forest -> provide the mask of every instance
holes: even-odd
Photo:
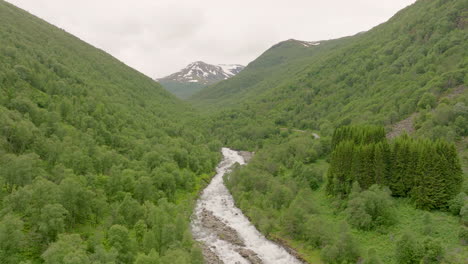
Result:
[[[466,263],[467,256],[468,164],[468,127],[467,22],[468,6],[466,1],[437,1],[421,0],[399,12],[388,21],[366,32],[337,40],[323,41],[312,50],[293,40],[284,41],[270,48],[235,77],[203,90],[188,100],[206,115],[212,132],[225,145],[238,149],[249,149],[256,153],[251,163],[234,171],[225,181],[237,204],[262,233],[271,239],[294,248],[310,263]],[[314,139],[313,133],[318,133],[321,139]]]
[[[249,217],[259,230],[269,238],[296,249],[308,263],[464,263],[467,257],[468,206],[467,185],[462,188],[462,181],[467,179],[461,170],[459,158],[453,144],[438,140],[414,139],[406,135],[387,141],[383,127],[373,126],[347,126],[336,130],[333,137],[316,139],[310,135],[291,131],[283,134],[283,138],[258,151],[252,161],[244,168],[239,167],[226,179],[226,183],[233,195],[237,204]]]
[[[193,241],[189,228],[189,218],[197,193],[210,176],[219,159],[220,143],[207,137],[200,119],[189,106],[162,89],[160,85],[105,53],[5,2],[0,0],[0,248],[0,263],[69,263],[92,264],[123,263],[204,263],[200,249]]]
[[[332,139],[332,151],[330,159],[330,165],[327,175],[327,184],[326,189],[329,194],[345,197],[349,195],[354,183],[358,183],[359,187],[365,190],[376,184],[388,187],[394,196],[403,197],[411,197],[417,208],[430,209],[439,209],[446,208],[450,199],[460,192],[460,188],[463,181],[463,174],[455,145],[441,140],[433,141],[425,139],[413,139],[406,134],[393,140],[391,145],[387,142],[384,127],[354,127],[346,126],[335,130]]]

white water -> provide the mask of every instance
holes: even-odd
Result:
[[[235,205],[232,197],[223,182],[223,175],[228,172],[230,167],[237,162],[242,165],[246,163],[243,158],[238,152],[227,148],[223,148],[222,153],[224,157],[216,169],[217,173],[212,180],[210,184],[206,187],[198,201],[195,209],[195,213],[192,222],[192,231],[195,239],[203,243],[208,247],[226,264],[242,263],[248,264],[250,263],[234,250],[240,247],[223,240],[219,239],[213,231],[202,226],[201,219],[201,214],[204,208],[211,212],[229,226],[238,232],[239,236],[245,241],[246,248],[254,251],[265,264],[300,264],[301,262],[291,255],[283,248],[265,238],[249,221]]]

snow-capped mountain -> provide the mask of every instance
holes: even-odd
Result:
[[[215,83],[219,81],[227,79],[235,75],[241,71],[245,67],[237,64],[227,64],[213,65],[205,63],[201,61],[197,61],[190,64],[186,67],[178,72],[162,78],[156,80],[164,82],[172,81],[170,82],[191,83],[197,83],[207,85]]]

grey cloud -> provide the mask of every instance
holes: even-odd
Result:
[[[402,8],[416,0],[287,0],[241,0],[231,1],[209,0],[102,0],[98,1],[92,0],[69,1],[65,0],[6,0],[30,12],[104,50],[131,66],[151,77],[162,77],[180,69],[192,61],[201,60],[211,63],[234,63],[247,64],[272,45],[280,41],[291,38],[306,40],[318,40],[336,38],[367,30],[385,21]]]

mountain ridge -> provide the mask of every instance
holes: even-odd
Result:
[[[237,74],[246,67],[239,64],[221,64],[215,65],[206,63],[202,61],[196,61],[189,64],[184,68],[177,72],[162,78],[158,78],[155,80],[165,82],[170,81],[184,83],[200,83],[206,85],[213,84],[220,81],[225,80]]]
[[[164,88],[181,99],[186,99],[206,87],[228,79],[236,75],[244,69],[244,66],[237,64],[224,64],[214,65],[199,61],[191,63],[179,71],[163,78],[156,79]]]

